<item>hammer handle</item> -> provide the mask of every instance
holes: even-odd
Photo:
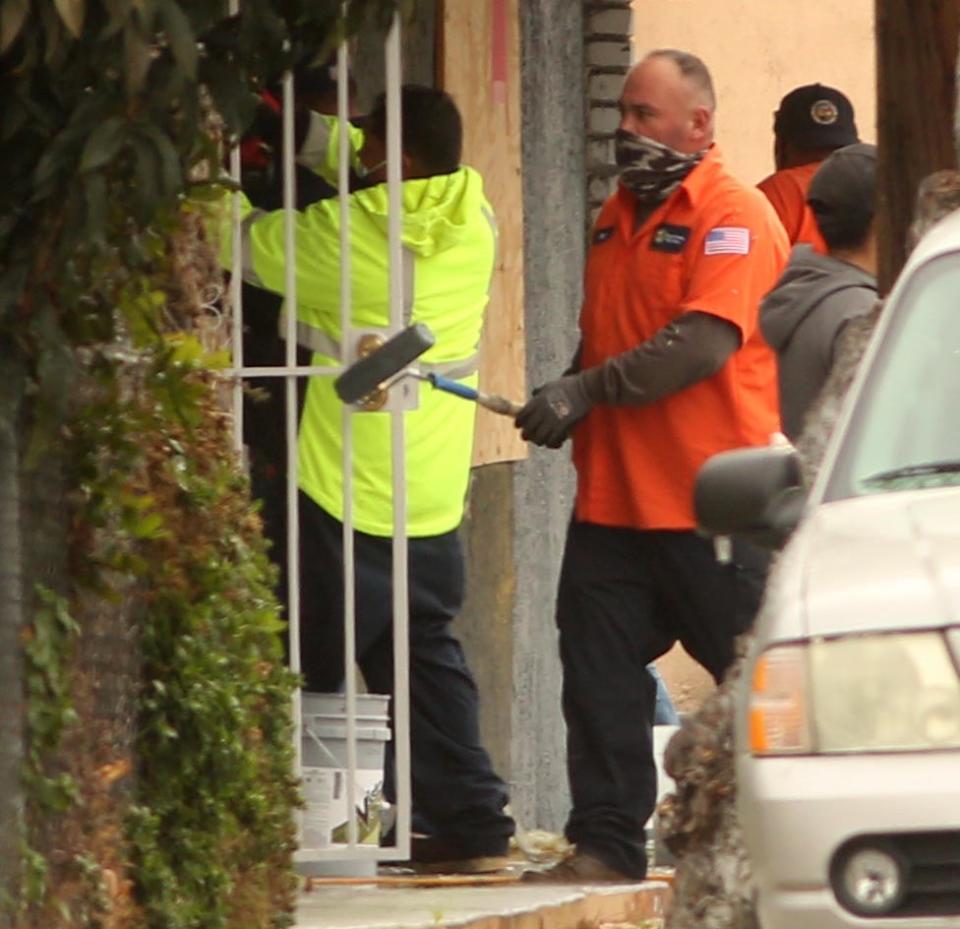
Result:
[[[487,394],[478,391],[477,402],[485,408],[495,413],[513,418],[515,418],[522,408],[520,404],[515,403],[500,395],[496,394]]]
[[[514,417],[519,413],[521,406],[501,396],[487,394],[438,374],[427,374],[427,380],[437,389],[476,402],[485,408],[502,415]]]

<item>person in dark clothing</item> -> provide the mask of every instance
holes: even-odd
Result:
[[[270,544],[271,559],[284,571],[287,559],[286,483],[287,479],[286,383],[280,376],[248,381],[243,401],[243,435],[248,454],[252,498],[260,501],[264,533]],[[244,190],[254,207],[268,212],[284,207],[284,180],[281,156],[281,88],[274,88],[261,94],[258,116],[250,133],[241,143]],[[246,367],[286,367],[287,347],[278,326],[282,299],[274,293],[245,283],[242,289],[243,321],[243,360]],[[337,85],[335,68],[330,62],[318,67],[303,67],[296,69],[294,84],[298,107],[333,115],[337,110]],[[314,171],[295,162],[295,209],[304,209],[308,204],[337,196],[336,188]],[[302,413],[307,383],[306,378],[297,378],[297,423]],[[310,365],[311,351],[297,344],[295,356],[298,366]],[[354,115],[355,82],[351,78],[349,87],[350,115]],[[282,604],[286,604],[287,592],[285,583],[279,583],[276,593]],[[352,178],[352,189],[361,185],[360,179]]]
[[[823,387],[833,365],[843,329],[850,320],[867,315],[877,302],[874,206],[876,179],[876,147],[863,142],[838,150],[825,161],[812,180],[807,199],[828,248],[827,255],[818,254],[808,245],[797,246],[781,279],[762,303],[760,322],[763,335],[777,352],[783,432],[793,441],[800,437],[808,411]]]

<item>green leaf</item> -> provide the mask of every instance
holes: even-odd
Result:
[[[65,26],[75,39],[79,39],[82,33],[86,7],[86,0],[54,0],[55,6]]]
[[[121,492],[118,497],[124,505],[138,512],[142,512],[158,505],[156,499],[152,494],[134,494],[125,492]]]
[[[167,195],[179,192],[182,186],[182,173],[179,153],[168,135],[155,125],[150,123],[146,123],[140,127],[140,131],[153,145],[157,153],[160,167],[160,191]]]
[[[288,625],[281,617],[277,610],[264,610],[256,615],[257,626],[260,631],[271,634],[281,633],[287,629]]]
[[[158,158],[155,147],[146,139],[138,135],[134,140],[134,152],[135,194],[137,206],[137,217],[142,222],[148,222],[155,212],[158,205],[159,195],[157,180],[159,171]]]
[[[124,31],[124,76],[128,97],[134,97],[142,90],[151,62],[151,49],[132,20],[127,25]]]
[[[34,171],[33,183],[36,188],[42,188],[52,181],[60,168],[64,166],[66,159],[65,146],[58,144],[59,138],[50,146],[40,159]]]
[[[170,111],[171,102],[175,100],[176,112],[176,122],[182,131],[197,133],[201,132],[202,116],[196,115],[198,110],[197,89],[194,78],[188,78],[171,55],[166,54],[156,58],[152,64],[149,79],[148,91],[145,97],[145,112],[166,114]],[[190,130],[185,126],[190,123]]]
[[[125,24],[129,18],[133,4],[133,0],[101,0],[109,13],[109,19],[100,39],[107,39],[118,33]]]
[[[84,147],[79,168],[82,173],[93,171],[111,162],[124,144],[126,121],[118,116],[113,116],[99,124],[90,135]]]
[[[165,520],[161,514],[154,512],[148,514],[137,520],[131,528],[131,532],[135,538],[142,539],[157,539],[169,537],[170,533],[165,527]]]
[[[175,60],[186,75],[193,80],[196,76],[198,53],[197,41],[188,18],[179,5],[175,0],[167,0],[161,10],[161,15],[169,44]]]
[[[150,30],[154,29],[154,23],[157,13],[157,6],[158,0],[133,0],[133,5],[142,24],[145,29]]]
[[[64,45],[64,26],[53,6],[48,3],[40,4],[40,18],[43,28],[45,38],[44,57],[44,63],[49,67],[58,61],[62,56]]]
[[[6,52],[14,42],[20,33],[29,10],[29,0],[3,0],[0,10],[0,54]]]
[[[195,336],[183,333],[178,333],[168,338],[173,348],[171,355],[171,359],[174,364],[182,364],[193,367],[199,363],[204,353],[203,345]]]
[[[205,367],[214,370],[225,370],[230,367],[232,360],[232,355],[230,351],[225,349],[225,350],[206,352],[202,360]]]

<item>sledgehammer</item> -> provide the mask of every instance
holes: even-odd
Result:
[[[345,370],[333,383],[338,396],[344,404],[356,403],[405,377],[413,377],[430,383],[434,388],[474,402],[498,414],[515,417],[522,407],[501,396],[487,394],[434,373],[423,373],[410,365],[436,343],[428,327],[421,323],[415,323],[360,358]]]

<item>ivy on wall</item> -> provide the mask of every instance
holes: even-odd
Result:
[[[6,504],[22,508],[23,590],[0,590],[0,639],[21,643],[24,701],[21,852],[15,868],[6,861],[4,910],[16,927],[263,929],[291,922],[294,784],[289,704],[295,682],[284,668],[274,578],[246,482],[230,449],[230,425],[214,369],[222,360],[205,338],[220,274],[192,218],[180,210],[188,177],[218,175],[224,144],[238,137],[253,115],[257,91],[296,61],[322,56],[368,21],[382,27],[405,1],[242,0],[236,16],[220,0],[5,0],[0,5],[0,136],[5,152],[4,184],[0,188],[0,341],[11,350],[0,362],[0,410],[17,410],[15,473],[1,475]],[[38,570],[39,555],[53,531],[63,570]],[[42,525],[25,510],[25,500],[39,500],[48,518]],[[0,536],[0,558],[16,553]],[[56,490],[45,499],[37,474]],[[0,743],[0,760],[15,747]]]

